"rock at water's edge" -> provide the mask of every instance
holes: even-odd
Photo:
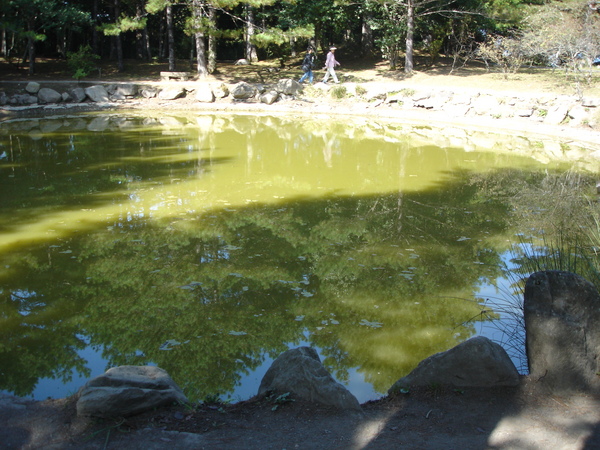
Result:
[[[396,382],[388,391],[391,394],[397,393],[412,386],[424,386],[439,385],[461,387],[517,386],[519,382],[519,374],[509,356],[501,346],[482,336],[477,336],[466,341],[447,351],[435,354],[424,360],[410,373]]]
[[[152,366],[120,366],[111,369],[99,376],[87,382],[80,390],[78,394],[77,409],[78,416],[89,416],[105,418],[116,417],[124,417],[142,413],[151,409],[177,403],[186,403],[187,399],[165,370]]]
[[[526,333],[526,347],[530,372],[530,376],[537,379],[552,391],[556,393],[578,391],[600,393],[600,296],[594,285],[576,274],[560,271],[535,272],[526,282],[524,300],[524,313]]]
[[[322,364],[316,351],[309,347],[301,347],[289,350],[280,355],[273,363],[264,376],[259,387],[258,395],[265,395],[271,392],[283,394],[288,392],[304,400],[347,410],[361,410],[360,405],[357,399],[343,386],[335,381]]]

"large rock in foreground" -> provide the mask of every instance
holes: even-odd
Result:
[[[77,415],[82,416],[91,416],[104,418],[117,417],[124,417],[142,413],[151,409],[177,403],[186,403],[187,399],[180,389],[163,369],[152,366],[121,366],[110,369],[103,374],[89,381],[80,389],[77,404]]]
[[[572,273],[559,271],[534,272],[526,282],[524,298],[524,313],[526,333],[526,345],[530,376],[546,386],[553,392],[564,393],[576,391],[600,393],[600,296],[597,290],[591,283],[579,276]]]
[[[265,395],[271,392],[283,394],[288,392],[301,399],[347,410],[360,410],[360,405],[357,399],[343,386],[335,381],[322,364],[316,351],[309,347],[301,347],[289,350],[280,355],[273,363],[264,376],[259,387],[258,395]]]
[[[470,339],[449,350],[431,356],[424,360],[410,373],[396,382],[389,390],[390,394],[397,393],[412,386],[426,386],[437,385],[461,387],[478,387],[515,386],[519,385],[519,374],[509,356],[501,346],[482,336],[478,336]]]

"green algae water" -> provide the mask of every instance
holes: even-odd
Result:
[[[588,149],[524,137],[372,120],[310,116],[297,118],[247,115],[174,115],[103,114],[16,120],[0,124],[0,389],[20,396],[61,397],[74,393],[86,380],[114,366],[154,364],[166,369],[191,400],[220,397],[242,400],[255,395],[262,375],[280,352],[301,345],[314,346],[330,373],[362,401],[377,398],[423,359],[480,333],[486,294],[505,282],[506,255],[517,235],[528,232],[529,226],[513,218],[512,189],[520,183],[536,183],[550,172],[596,170],[584,156],[558,165],[548,158],[548,147],[561,149],[563,156],[584,155]]]

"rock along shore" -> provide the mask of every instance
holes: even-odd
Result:
[[[209,81],[120,83],[28,82],[0,82],[0,122],[25,116],[70,114],[82,111],[130,109],[184,111],[190,113],[213,112],[285,114],[359,115],[394,119],[406,122],[476,127],[495,131],[504,130],[589,143],[594,148],[600,141],[600,98],[534,93],[513,92],[442,86],[436,87],[413,85],[405,81],[329,84],[317,83],[311,86],[301,85],[292,79],[282,79],[273,85],[254,84],[243,82],[232,84]]]

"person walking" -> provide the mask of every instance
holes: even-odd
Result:
[[[309,83],[312,84],[314,79],[312,70],[314,67],[314,62],[316,58],[314,54],[313,48],[309,46],[307,50],[307,53],[302,63],[302,69],[304,73],[298,82],[302,83],[307,78],[309,79]]]
[[[331,76],[336,84],[340,83],[335,72],[335,66],[341,65],[335,58],[335,53],[336,47],[331,46],[327,56],[325,66],[326,71],[325,75],[323,79],[323,83],[327,83],[329,76]]]

